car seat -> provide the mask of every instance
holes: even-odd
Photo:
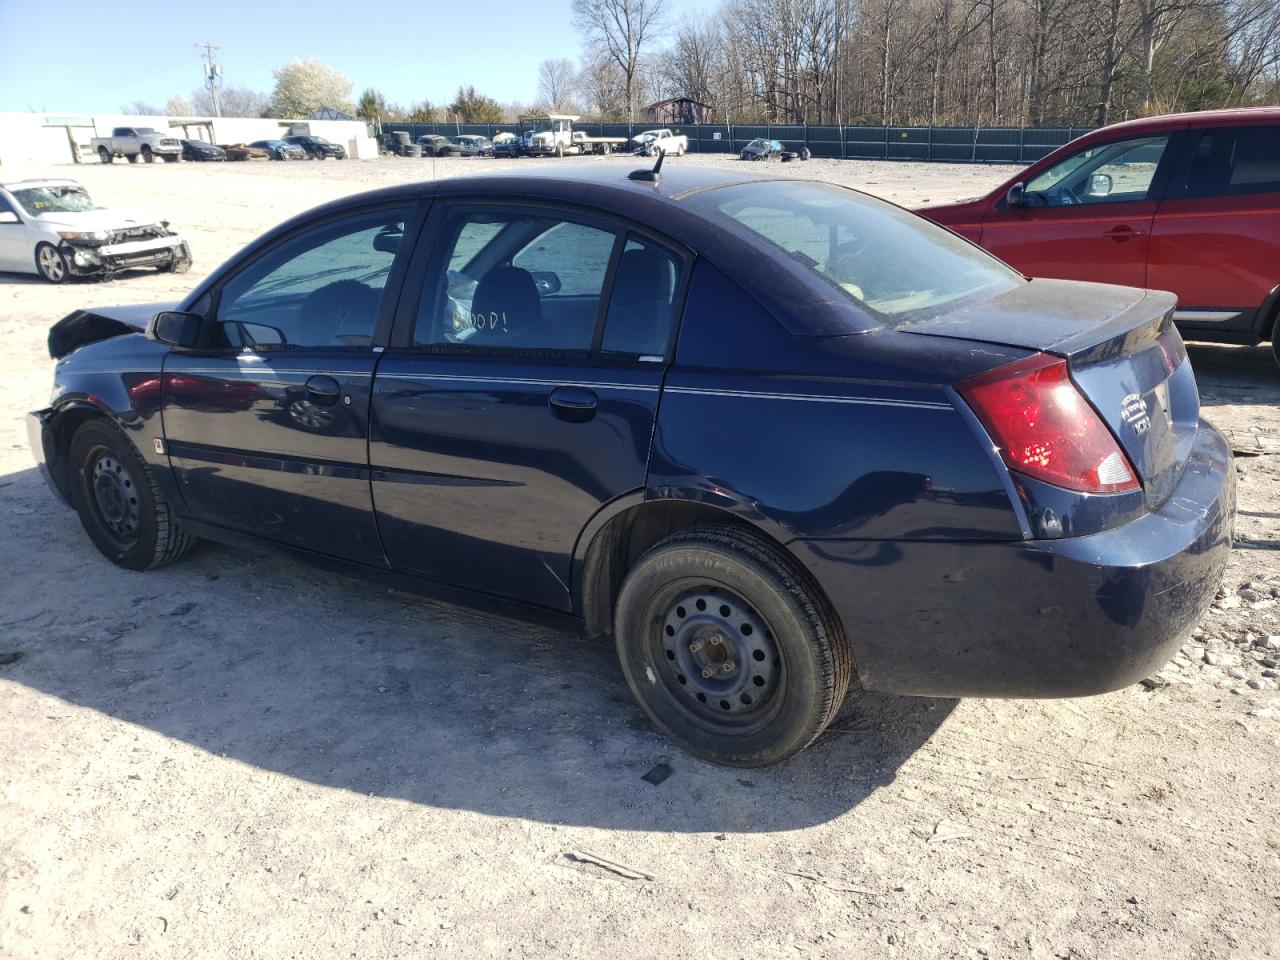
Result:
[[[297,334],[290,341],[303,346],[342,346],[351,344],[340,337],[356,337],[371,338],[380,297],[379,292],[356,280],[341,280],[323,286],[309,294],[303,301],[299,310]]]
[[[526,269],[510,266],[501,266],[486,272],[477,285],[472,302],[472,318],[476,332],[469,341],[473,344],[532,348],[553,346],[552,333],[541,312],[541,300],[533,277]]]

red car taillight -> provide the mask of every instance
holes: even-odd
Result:
[[[959,383],[956,387],[996,443],[1001,456],[1010,469],[1063,488],[1090,493],[1111,493],[1138,489],[1141,485],[1126,455],[1105,424],[1070,379],[1066,361],[1042,353]]]

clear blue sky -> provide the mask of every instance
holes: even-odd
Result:
[[[343,72],[354,84],[354,95],[367,86],[377,87],[389,100],[404,105],[425,98],[438,105],[451,99],[459,84],[471,84],[497,100],[531,102],[536,96],[538,63],[547,58],[569,57],[576,62],[582,46],[570,23],[570,0],[313,0],[303,3],[280,0],[169,0],[63,0],[52,4],[35,0],[0,0],[0,111],[113,112],[137,99],[161,106],[173,94],[187,95],[202,84],[203,51],[194,45],[207,39],[222,46],[215,54],[224,69],[224,84],[271,92],[272,69],[295,58],[313,56]],[[667,0],[672,22],[687,12],[713,9],[715,0]]]

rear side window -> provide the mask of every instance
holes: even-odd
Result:
[[[442,231],[447,269],[439,272],[424,294],[413,336],[419,346],[457,344],[477,347],[587,351],[592,347],[602,293],[618,236],[615,232],[540,208],[458,208],[449,214]]]
[[[941,310],[1008,291],[1024,282],[1019,274],[990,255],[939,226],[881,200],[843,188],[811,182],[774,181],[716,188],[693,194],[684,202],[736,227],[743,227],[826,281],[881,322],[895,325],[921,319]]]
[[[1280,127],[1270,126],[1250,126],[1199,131],[1186,172],[1182,196],[1190,198],[1245,195],[1280,191]]]
[[[611,292],[602,343],[602,352],[643,356],[660,357],[666,353],[673,327],[679,267],[675,258],[663,249],[643,239],[632,236],[628,238],[618,263]]]

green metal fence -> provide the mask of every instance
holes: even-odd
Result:
[[[762,138],[781,141],[785,149],[796,150],[807,147],[813,156],[834,158],[1029,164],[1091,129],[1070,127],[1006,128],[806,125],[751,125],[697,124],[670,128],[688,137],[690,152],[736,154],[753,139]],[[503,131],[519,134],[537,125],[516,123],[498,124],[406,123],[384,122],[383,132],[406,131],[414,138],[427,134],[445,135],[476,134],[491,137]],[[574,127],[590,136],[631,137],[653,126],[644,124],[583,122]]]

